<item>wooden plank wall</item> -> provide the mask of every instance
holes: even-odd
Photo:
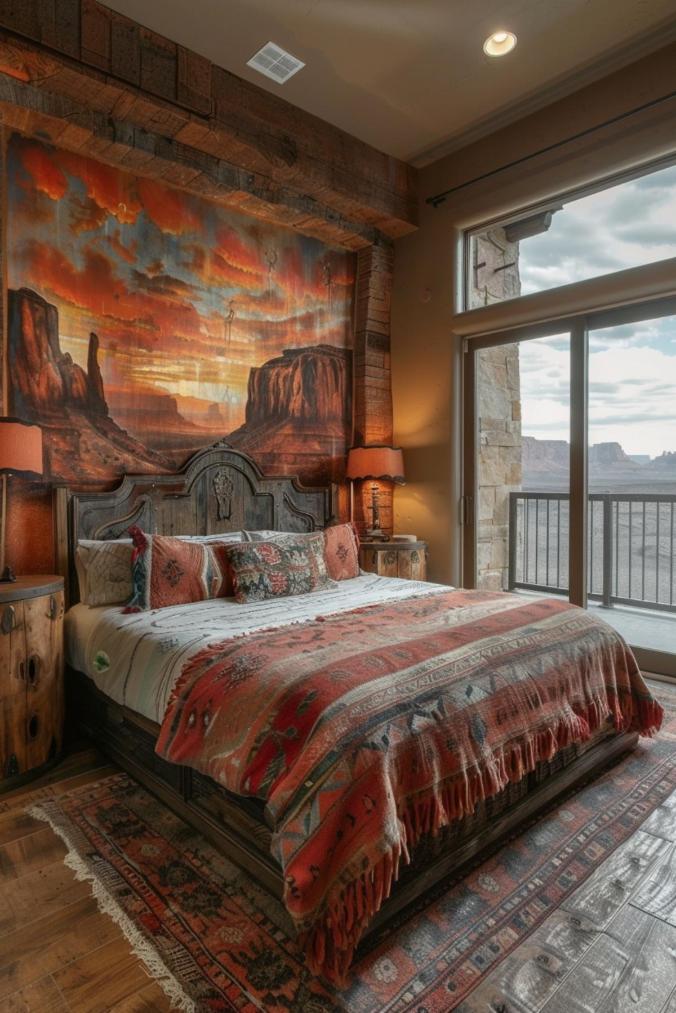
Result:
[[[415,229],[417,217],[417,175],[415,169],[233,74],[93,0],[0,0],[0,118],[6,134],[15,129],[145,177],[159,179],[272,223],[281,224],[358,253],[355,326],[354,443],[389,443],[392,439],[389,332],[394,239]],[[382,524],[387,530],[392,524],[391,489],[381,487]],[[363,500],[357,491],[356,522],[364,528]],[[36,567],[54,569],[46,547]],[[25,490],[32,505],[37,503],[34,491]]]

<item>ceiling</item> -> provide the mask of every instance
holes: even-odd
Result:
[[[676,0],[421,0],[113,0],[107,5],[161,34],[209,58],[213,62],[345,130],[384,151],[421,166],[676,39]],[[246,61],[268,40],[276,43],[306,62],[306,67],[282,86],[246,67]],[[499,59],[488,58],[481,49],[484,38],[502,27],[517,33],[518,44],[514,53]]]

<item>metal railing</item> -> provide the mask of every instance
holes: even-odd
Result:
[[[605,605],[622,604],[676,612],[676,494],[645,494],[605,493],[589,495],[588,540],[589,598],[600,600]],[[564,493],[512,492],[509,505],[509,587],[561,593],[568,591],[569,495]]]

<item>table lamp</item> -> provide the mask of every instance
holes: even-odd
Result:
[[[5,565],[7,494],[7,478],[9,474],[18,475],[29,478],[43,476],[43,452],[42,429],[37,425],[26,423],[16,418],[0,417],[0,474],[2,480],[0,514],[0,583],[13,582],[16,578],[10,567]]]
[[[349,449],[345,476],[351,481],[372,479],[373,483],[371,490],[371,502],[372,524],[365,534],[372,540],[387,540],[388,536],[381,529],[380,522],[378,481],[386,481],[404,485],[403,455],[401,449],[385,445],[372,445]],[[353,512],[353,499],[351,495],[351,520]]]

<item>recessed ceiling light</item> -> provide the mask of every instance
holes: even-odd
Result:
[[[493,57],[503,56],[512,51],[515,47],[518,39],[514,33],[504,30],[500,30],[490,35],[485,41],[483,45],[483,49],[486,54]]]

